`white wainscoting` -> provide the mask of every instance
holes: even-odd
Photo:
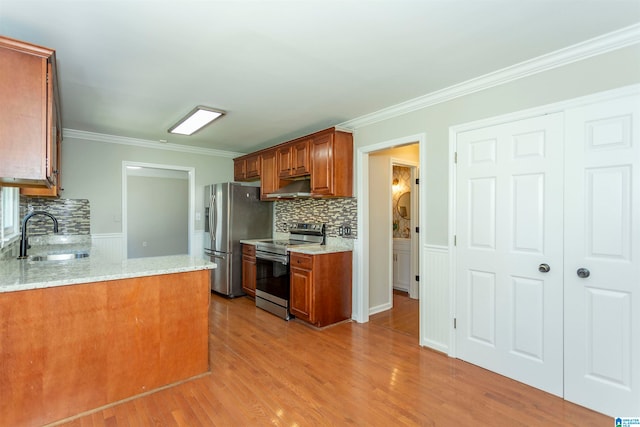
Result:
[[[421,345],[443,352],[448,353],[451,326],[450,318],[449,252],[448,247],[435,245],[423,245],[423,260],[422,264],[424,271],[420,271],[420,276],[424,281],[420,293],[420,313]]]
[[[123,250],[123,237],[122,233],[105,233],[101,234],[92,234],[92,250],[99,253],[101,258],[107,261],[112,261],[117,262],[122,260]]]

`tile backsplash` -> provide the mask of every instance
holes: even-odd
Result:
[[[329,198],[327,199],[297,199],[276,201],[274,211],[276,228],[275,232],[287,232],[286,224],[293,222],[317,222],[326,224],[326,235],[329,237],[339,237],[338,228],[346,226],[351,228],[351,236],[339,236],[345,238],[357,238],[357,199],[353,198]]]
[[[86,235],[90,234],[90,207],[89,200],[83,199],[56,199],[32,197],[20,197],[20,219],[29,212],[33,210],[40,210],[45,211],[53,215],[58,220],[59,228],[59,234],[68,235]],[[28,232],[29,236],[33,236],[53,234],[53,227],[51,219],[45,216],[34,216],[29,220],[28,227]]]

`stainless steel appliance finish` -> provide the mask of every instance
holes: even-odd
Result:
[[[211,286],[213,291],[231,297],[243,295],[241,280],[241,263],[242,255],[240,239],[249,239],[264,238],[272,236],[273,217],[273,203],[260,201],[259,188],[241,183],[230,182],[205,186],[205,225],[204,248],[205,255],[217,264],[217,268],[211,270]]]
[[[264,240],[256,244],[256,306],[289,321],[292,316],[289,311],[289,296],[290,292],[289,271],[289,249],[296,246],[325,243],[325,224],[311,223],[294,223],[289,225],[290,238],[281,240]]]
[[[272,198],[281,198],[285,199],[302,198],[307,198],[311,197],[310,183],[310,179],[308,178],[293,181],[289,184],[276,190],[272,193],[267,194],[267,197]]]

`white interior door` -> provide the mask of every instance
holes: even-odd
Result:
[[[562,226],[563,138],[562,115],[558,113],[460,133],[457,138],[456,207],[456,316],[457,322],[456,345],[458,357],[462,359],[560,396],[563,392],[563,283],[563,240]],[[549,265],[549,272],[542,272],[544,265]]]
[[[640,255],[640,99],[634,96],[566,111],[566,146],[568,155],[566,161],[565,244],[565,399],[612,416],[637,416],[640,412],[640,263],[638,259]],[[579,277],[578,268],[589,270],[589,277]]]

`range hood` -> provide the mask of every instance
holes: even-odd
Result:
[[[280,198],[284,199],[291,198],[307,198],[311,197],[310,183],[310,179],[306,179],[296,180],[280,188],[273,192],[266,195],[269,198]]]

